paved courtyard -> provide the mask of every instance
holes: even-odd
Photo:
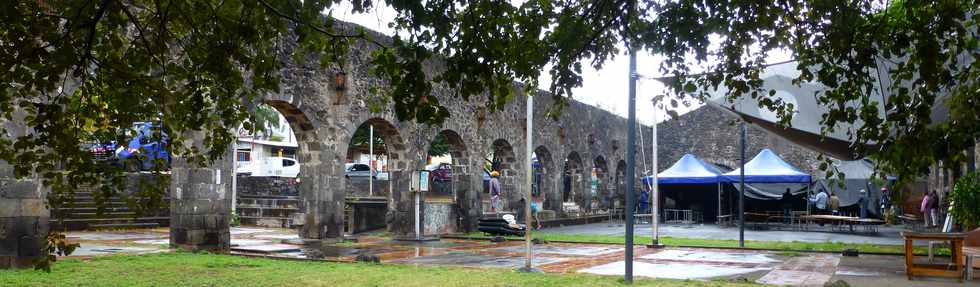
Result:
[[[843,280],[854,286],[883,286],[883,281],[892,286],[964,286],[954,280],[925,278],[909,281],[904,278],[903,258],[898,256],[864,255],[857,257],[843,257],[837,254],[783,252],[727,249],[677,248],[652,249],[638,246],[635,250],[634,275],[643,277],[700,280],[727,280],[784,286],[821,286],[828,282]],[[524,242],[511,241],[498,243],[483,241],[446,239],[438,241],[422,242],[393,241],[381,236],[361,236],[357,242],[320,246],[301,245],[294,231],[286,229],[248,228],[232,228],[232,250],[234,254],[315,260],[356,261],[358,257],[377,258],[381,263],[514,269],[524,265]],[[583,273],[614,276],[622,276],[624,265],[624,249],[621,245],[549,243],[534,246],[534,266],[547,273]],[[167,228],[132,231],[70,232],[68,239],[81,243],[82,247],[72,256],[81,257],[117,254],[137,254],[170,251]],[[546,232],[566,232],[589,230],[590,225],[550,229]],[[965,285],[980,284],[978,279]],[[590,229],[599,229],[602,225],[592,225]]]
[[[902,229],[891,227],[880,227],[877,233],[859,232],[833,232],[827,227],[822,228],[815,225],[808,231],[784,230],[761,230],[745,229],[745,239],[752,241],[785,241],[818,242],[865,243],[872,244],[902,245],[903,241],[900,234]],[[726,227],[710,224],[661,224],[659,227],[660,235],[681,238],[716,239],[739,240],[738,227]],[[581,234],[608,235],[623,235],[625,232],[622,221],[613,221],[598,223],[548,228],[541,230],[545,233]],[[638,224],[634,229],[635,234],[648,236],[652,233],[650,224]]]

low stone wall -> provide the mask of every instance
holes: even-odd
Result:
[[[241,176],[237,176],[237,194],[244,196],[298,196],[299,192],[298,188],[300,184],[293,178],[271,177],[265,177]]]
[[[429,235],[434,235],[456,233],[457,231],[458,213],[456,210],[456,204],[449,202],[425,202],[423,209],[424,216],[423,220],[424,234]]]

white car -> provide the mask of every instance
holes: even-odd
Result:
[[[349,178],[362,177],[370,177],[373,175],[377,176],[377,173],[372,174],[371,168],[367,164],[355,163],[346,163],[345,166],[345,176]]]
[[[299,163],[295,159],[284,157],[270,157],[256,161],[252,161],[237,168],[236,172],[240,174],[247,174],[251,176],[291,177],[297,177],[300,170]]]

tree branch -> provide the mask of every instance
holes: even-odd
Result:
[[[384,47],[386,46],[372,38],[362,35],[342,35],[333,33],[322,28],[302,21],[294,17],[285,14],[279,11],[263,0],[257,0],[258,4],[259,3],[271,12],[282,18],[284,18],[298,24],[306,26],[329,37],[336,38],[358,38],[363,39],[379,46],[380,47]]]

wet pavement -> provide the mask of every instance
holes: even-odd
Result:
[[[818,242],[865,243],[874,244],[900,245],[905,244],[900,234],[903,229],[892,227],[880,227],[877,233],[832,231],[828,226],[822,228],[814,224],[808,231],[788,230],[745,230],[745,239],[753,241],[785,241]],[[683,238],[738,240],[738,227],[726,227],[709,224],[661,224],[659,228],[660,236]],[[544,229],[540,232],[549,233],[574,234],[609,235],[623,235],[625,231],[622,222],[605,222],[591,224],[567,226]],[[637,224],[634,234],[648,236],[652,233],[650,224]]]
[[[864,255],[860,257],[842,257],[838,254],[782,252],[751,250],[691,248],[671,248],[655,249],[635,247],[634,274],[643,277],[700,280],[729,280],[781,286],[818,286],[838,280],[844,280],[854,286],[882,286],[884,281],[893,286],[964,286],[954,280],[926,278],[909,281],[905,279],[902,256]],[[524,241],[510,241],[495,243],[486,241],[447,239],[425,242],[395,241],[381,234],[358,235],[356,242],[349,241],[333,244],[298,245],[288,243],[298,238],[294,230],[263,228],[232,228],[232,253],[271,257],[337,261],[376,260],[384,263],[441,266],[460,266],[477,268],[512,269],[524,266]],[[582,273],[615,276],[623,276],[625,248],[620,245],[598,244],[548,243],[533,245],[533,263],[536,268],[549,273]],[[137,254],[169,251],[168,229],[161,228],[133,231],[78,232],[68,233],[68,239],[83,245],[73,256],[98,256],[116,254]],[[965,284],[980,284],[979,280]]]

